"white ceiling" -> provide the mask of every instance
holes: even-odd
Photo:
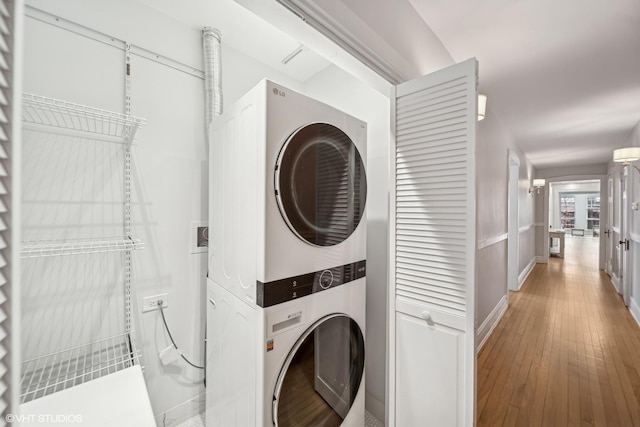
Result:
[[[273,25],[263,20],[231,0],[136,0],[146,6],[156,10],[192,28],[200,30],[205,27],[214,27],[221,31],[223,43],[291,77],[304,82],[318,72],[330,65],[329,61],[307,48],[303,47],[303,51],[285,65],[282,60],[301,46],[297,41]]]
[[[411,35],[417,25],[406,14],[417,13],[438,38],[456,62],[476,56],[480,65],[480,90],[488,95],[489,121],[494,113],[511,132],[536,168],[603,163],[609,162],[614,148],[621,146],[633,127],[640,119],[640,1],[636,0],[429,0],[397,0],[392,4],[382,0],[341,0],[406,58],[425,73],[443,65],[448,59],[435,47],[426,43],[428,34],[421,32],[417,42]],[[328,65],[329,61],[307,49],[286,66],[280,61],[298,46],[298,42],[278,28],[264,21],[231,0],[137,0],[144,4],[195,28],[214,26],[222,31],[224,43],[303,82]],[[413,58],[419,51],[422,58]],[[413,23],[411,32],[405,29]]]
[[[480,90],[488,95],[488,106],[510,130],[527,156],[537,168],[557,166],[605,163],[611,159],[613,149],[622,145],[632,128],[640,119],[640,0],[518,0],[455,0],[409,0],[420,15],[436,34],[457,62],[475,56],[480,64]]]

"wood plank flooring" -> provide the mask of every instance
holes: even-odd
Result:
[[[549,265],[537,264],[520,292],[510,293],[509,308],[478,356],[477,400],[477,425],[489,427],[502,426],[596,426],[615,427],[640,426],[640,328],[610,283],[609,277],[597,268],[597,239],[575,237],[566,239],[565,259],[551,258]]]
[[[343,420],[323,398],[320,394],[314,391],[315,372],[314,357],[314,334],[310,334],[303,343],[293,359],[283,382],[278,409],[278,426],[285,427],[315,426],[334,427],[340,426]]]

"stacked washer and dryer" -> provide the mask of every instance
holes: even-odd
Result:
[[[366,124],[340,111],[265,79],[217,119],[212,128],[210,154],[209,264],[207,326],[207,382],[206,415],[208,427],[284,426],[364,426],[364,365],[366,245]]]

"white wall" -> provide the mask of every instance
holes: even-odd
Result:
[[[579,176],[602,175],[607,175],[607,163],[603,163],[599,164],[576,166],[558,167],[538,169],[536,171],[536,178],[555,178]]]
[[[122,224],[123,214],[110,209],[113,199],[122,200],[122,181],[121,148],[115,145],[52,137],[26,130],[23,135],[22,232],[24,240],[46,240],[123,234],[113,223]],[[112,309],[122,307],[122,292],[116,292],[115,286],[122,283],[122,270],[118,271],[119,259],[112,255],[84,255],[76,259],[66,257],[27,259],[22,264],[22,306],[22,355],[24,360],[88,343],[92,336],[109,337],[123,332],[123,315],[114,314]],[[117,77],[119,69],[117,62],[123,55],[106,46],[98,46],[94,51],[86,40],[30,20],[25,20],[24,91],[55,97],[63,96],[67,86],[69,98],[75,102],[88,103],[92,97],[74,84],[78,76],[85,76],[86,84],[94,87],[100,101],[94,106],[105,109],[119,109],[123,102],[123,79]],[[99,265],[111,266],[98,275],[89,267],[98,259]],[[77,63],[76,52],[86,51],[83,62]],[[91,172],[79,179],[77,175],[87,169]]]
[[[520,285],[521,285],[535,263],[535,235],[536,231],[535,212],[535,204],[539,194],[534,191],[530,193],[535,172],[532,165],[523,153],[519,151],[521,158],[520,176],[519,183],[519,249],[518,247],[519,263],[518,267]],[[522,160],[523,156],[525,161]]]
[[[206,255],[190,255],[190,222],[207,220],[207,148],[204,130],[203,80],[135,55],[132,60],[132,113],[147,119],[148,124],[139,133],[138,144],[134,149],[134,232],[147,243],[147,249],[134,254],[136,317],[146,369],[145,376],[151,400],[159,425],[172,425],[202,410],[202,373],[180,362],[167,366],[160,365],[157,353],[170,344],[162,326],[158,312],[140,313],[143,296],[168,293],[169,305],[166,316],[178,345],[196,363],[202,363],[205,308]],[[223,33],[223,88],[225,105],[231,104],[265,77],[339,108],[368,122],[368,176],[369,182],[368,213],[369,253],[367,312],[367,403],[382,419],[384,412],[386,338],[387,200],[389,116],[389,99],[335,67],[330,67],[305,83],[294,80],[226,46]],[[29,18],[27,32],[25,90],[119,112],[123,111],[124,96],[123,51]],[[201,68],[200,29],[189,28],[139,4],[118,0],[118,5],[73,0],[64,2],[32,1],[32,5],[83,25]],[[45,344],[37,351],[49,349],[50,341],[38,339],[37,326],[41,320],[46,294],[35,288],[32,293],[40,298],[25,311],[25,317],[32,316],[34,322],[26,322],[25,332],[30,334],[28,342]],[[100,307],[99,316],[111,313],[106,307],[119,307],[120,292],[114,292],[114,302]],[[95,329],[84,329],[83,339],[90,339]],[[83,300],[80,305],[87,311],[96,307]],[[46,193],[52,190],[38,182],[38,191]],[[118,14],[100,12],[117,8]],[[74,176],[80,183],[86,177]],[[212,17],[211,26],[220,18]]]
[[[519,186],[519,249],[518,272],[521,276],[534,260],[534,242],[535,228],[533,224],[534,212],[534,201],[528,192],[533,176],[533,168],[524,154],[516,146],[517,142],[499,119],[489,111],[485,119],[478,124],[477,171],[477,236],[478,242],[477,267],[477,314],[476,325],[482,333],[487,329],[485,321],[494,321],[488,317],[507,296],[507,275],[508,191],[509,165],[508,156],[509,150],[513,150],[518,156],[520,161]]]
[[[390,119],[390,103],[388,98],[335,66],[331,66],[304,83],[304,91],[309,95],[359,118],[367,123],[367,181],[368,187],[367,204],[367,272],[366,361],[366,376],[367,408],[380,419],[384,419],[386,350],[386,322],[388,263],[388,182]]]
[[[207,220],[207,157],[204,120],[203,80],[138,56],[132,59],[132,113],[147,119],[147,126],[140,130],[134,153],[134,233],[148,244],[146,250],[134,253],[134,294],[136,324],[146,368],[145,377],[153,408],[159,425],[172,425],[203,410],[203,372],[189,367],[181,361],[166,367],[159,362],[158,352],[170,345],[158,312],[140,313],[142,297],[168,292],[169,306],[165,313],[173,335],[182,351],[198,364],[202,364],[205,310],[206,254],[190,254],[190,222]],[[25,356],[38,355],[65,345],[97,338],[122,327],[122,289],[114,279],[104,275],[105,270],[118,279],[123,275],[103,263],[102,270],[90,272],[80,269],[85,260],[68,258],[63,265],[68,270],[74,270],[73,281],[61,267],[52,275],[51,261],[30,269],[30,275],[48,274],[50,279],[24,291],[23,306]],[[32,19],[26,18],[24,91],[123,113],[124,100],[124,51]],[[92,2],[67,0],[29,2],[39,8],[202,69],[200,29],[189,28],[150,9],[128,1]],[[299,83],[223,45],[223,85],[225,104],[232,103],[265,76],[297,89]],[[103,186],[89,188],[92,195],[120,188],[121,171],[107,168],[105,161],[112,158],[94,150],[84,155],[93,156],[82,170],[67,170],[67,181],[81,187],[99,172]],[[25,162],[32,164],[54,164],[64,155],[81,155],[77,151],[51,156],[45,152],[25,153]],[[59,181],[44,182],[38,179],[32,183],[38,194],[55,194]],[[101,272],[102,276],[92,284],[92,292],[81,289],[87,278]],[[40,211],[31,209],[35,216],[25,226],[37,230]],[[65,219],[70,230],[77,224],[77,217],[67,213]],[[32,175],[34,166],[25,169],[26,183]],[[60,283],[71,282],[76,285],[56,286],[55,279]],[[65,328],[61,339],[54,333]],[[212,17],[212,26],[223,17]]]

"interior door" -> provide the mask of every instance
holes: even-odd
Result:
[[[628,167],[625,166],[621,174],[621,194],[620,213],[621,217],[620,238],[618,243],[620,246],[620,266],[619,275],[621,282],[622,294],[625,305],[629,305],[631,287],[629,269],[629,259],[630,239],[628,215],[628,211],[629,207],[628,202],[628,176],[629,174]]]
[[[464,62],[397,86],[393,92],[392,125],[396,139],[392,144],[390,222],[391,255],[389,309],[389,426],[472,426],[475,419],[475,250],[476,246],[475,163],[477,107],[477,63],[474,58]]]

